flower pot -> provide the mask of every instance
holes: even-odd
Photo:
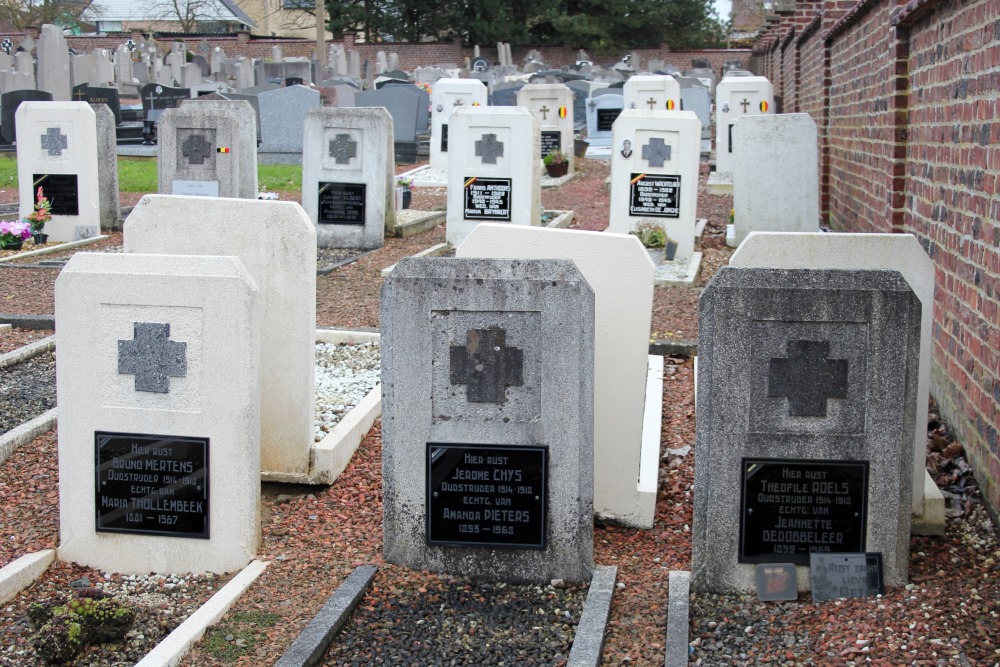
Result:
[[[574,139],[574,155],[581,158],[586,156],[586,152],[589,146],[589,141],[582,139]]]
[[[41,232],[37,232],[32,235],[34,244],[41,245],[47,242],[48,236],[47,234]]]
[[[410,207],[412,199],[412,191],[409,189],[405,189],[402,194],[402,209],[407,209]]]
[[[18,250],[22,249],[23,240],[19,239],[15,241],[0,241],[0,250]]]
[[[551,177],[556,178],[567,175],[569,164],[567,161],[560,164],[555,164],[545,165],[546,173]]]

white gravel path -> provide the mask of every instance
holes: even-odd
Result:
[[[318,343],[316,347],[316,402],[314,438],[317,443],[330,432],[343,416],[359,403],[380,381],[380,349],[378,341],[358,344],[340,344]]]

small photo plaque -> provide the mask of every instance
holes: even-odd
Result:
[[[468,176],[464,178],[464,219],[476,220],[511,221],[511,201],[512,179],[472,177]]]
[[[755,577],[757,597],[762,601],[781,601],[796,600],[798,596],[797,590],[795,565],[791,563],[770,563],[766,564],[758,564],[755,569]]]
[[[427,479],[426,502],[427,544],[442,546],[542,549],[546,546],[547,476],[548,448],[543,446],[482,445],[427,443]]]
[[[679,218],[680,214],[680,197],[681,177],[677,175],[656,175],[637,173],[632,173],[630,182],[631,190],[629,216]]]
[[[34,189],[41,187],[45,196],[51,204],[51,215],[70,215],[75,216],[79,215],[78,174],[33,174]]]
[[[322,224],[364,225],[366,208],[366,184],[320,182],[318,190],[318,222]]]
[[[550,131],[546,130],[541,132],[541,157],[543,158],[551,153],[561,150],[561,132],[557,130]]]
[[[812,553],[810,557],[810,575],[812,596],[814,600],[819,601],[841,598],[868,597],[884,594],[882,553],[854,553],[822,554]]]
[[[215,197],[219,197],[219,182],[214,180],[207,181],[197,180],[181,180],[177,179],[172,181],[172,194],[190,196]]]
[[[869,463],[865,461],[742,459],[741,513],[739,563],[791,562],[797,565],[808,565],[810,553],[852,553],[864,551],[867,520]]]
[[[96,471],[95,506],[97,532],[141,534],[209,539],[209,438],[203,438],[103,432],[95,432]]]

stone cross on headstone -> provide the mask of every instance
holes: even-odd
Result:
[[[655,98],[651,97],[647,100],[647,104],[649,105],[650,110],[654,110],[656,102]]]
[[[87,96],[85,91],[82,87],[75,92],[73,96],[75,97],[77,101],[84,101]]]
[[[650,140],[650,142],[642,147],[642,159],[647,160],[650,166],[660,168],[664,167],[664,162],[671,159],[671,146],[664,143],[662,138],[657,137]]]
[[[789,402],[789,415],[826,417],[827,413],[827,399],[832,398],[847,399],[848,379],[848,361],[844,359],[828,359],[831,343],[824,341],[792,340],[787,343],[787,358],[772,358],[769,364],[768,390],[770,397],[787,397]]]
[[[134,52],[136,48],[136,43],[131,39],[130,39],[125,42],[125,46],[127,47],[130,52]]]
[[[209,156],[211,146],[207,140],[200,134],[193,134],[188,137],[182,145],[182,154],[188,158],[190,164],[204,164],[205,159]]]
[[[170,324],[134,322],[134,340],[118,340],[118,374],[135,374],[135,390],[156,393],[169,393],[169,377],[186,377],[186,342],[169,341]]]
[[[482,158],[483,163],[488,164],[497,164],[497,157],[502,157],[504,154],[503,142],[498,142],[494,133],[483,134],[480,140],[475,141],[475,156]]]
[[[337,164],[349,164],[351,158],[357,157],[357,142],[351,140],[350,135],[345,133],[339,133],[334,139],[329,142],[329,156],[334,157]]]
[[[538,110],[541,112],[543,116],[543,120],[547,120],[547,113],[551,110],[546,106],[548,105],[544,105]]]
[[[41,147],[48,152],[49,156],[61,156],[63,150],[68,149],[68,137],[62,134],[58,127],[51,127],[47,129],[45,134],[41,135]]]
[[[0,43],[0,48],[10,56],[13,48],[13,42],[8,38],[4,38]]]
[[[523,349],[505,346],[506,330],[497,328],[471,329],[467,331],[467,345],[450,346],[450,381],[451,385],[466,384],[467,401],[474,402],[504,403],[506,399],[506,386],[522,386]]]
[[[750,103],[745,97],[740,104],[743,108],[743,112],[746,113]]]

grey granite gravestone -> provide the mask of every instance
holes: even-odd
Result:
[[[507,83],[495,85],[489,99],[489,106],[517,106],[517,94],[526,84],[523,81],[519,82]]]
[[[98,163],[98,187],[100,230],[119,231],[122,228],[116,147],[115,117],[107,105],[103,103],[90,103],[95,114]]]
[[[402,259],[384,284],[381,297],[382,332],[384,551],[386,561],[418,569],[506,581],[589,580],[593,569],[593,391],[594,293],[571,260]]]
[[[303,130],[306,116],[309,111],[321,105],[321,96],[317,90],[302,85],[296,85],[258,94],[259,114],[262,141],[258,149],[258,154],[261,160],[266,163],[297,164],[302,162],[303,140]]]
[[[887,585],[906,584],[908,568],[914,415],[916,408],[921,303],[900,274],[894,271],[797,270],[724,267],[704,290],[700,301],[695,492],[692,569],[697,589],[713,591],[753,591],[755,563],[790,562],[797,564],[798,590],[809,590],[808,563],[809,553],[881,552]]]

